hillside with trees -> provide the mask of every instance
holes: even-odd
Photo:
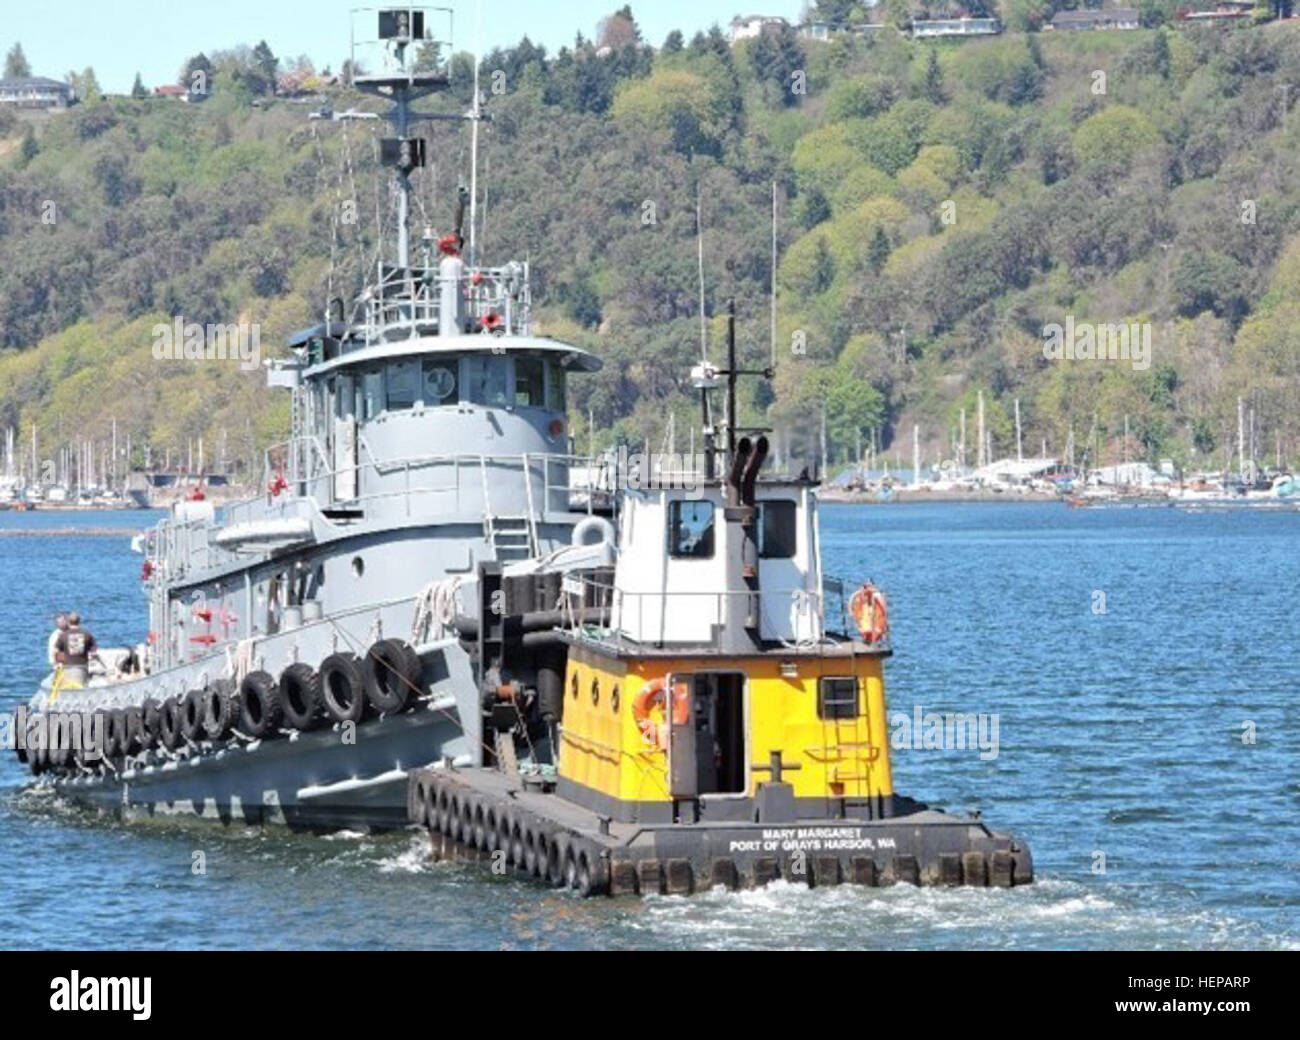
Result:
[[[1015,452],[1012,406],[1019,399],[1027,452],[1103,443],[1103,452],[1213,467],[1235,441],[1238,396],[1252,403],[1264,460],[1300,458],[1300,26],[1284,22],[1230,30],[1163,26],[1127,32],[1023,33],[963,41],[914,41],[892,29],[816,42],[784,29],[732,44],[720,29],[650,43],[625,8],[553,55],[527,41],[482,57],[487,124],[481,170],[484,259],[530,258],[541,332],[587,345],[606,361],[601,374],[573,381],[571,428],[585,449],[591,416],[596,444],[658,442],[673,414],[680,439],[697,418],[686,376],[702,350],[696,212],[700,204],[708,349],[719,359],[726,299],[736,297],[744,359],[757,367],[768,362],[772,187],[776,183],[779,250],[775,382],[748,388],[744,418],[773,426],[784,459],[817,455],[823,409],[831,460],[845,463],[874,438],[908,456],[915,422],[928,460],[950,457],[959,415],[983,392],[996,454]],[[320,320],[327,297],[353,291],[393,224],[377,158],[378,123],[306,119],[313,107],[270,92],[283,71],[316,73],[261,46],[188,59],[177,82],[201,67],[212,85],[206,100],[89,95],[42,126],[0,122],[0,426],[38,427],[43,445],[106,434],[111,423],[159,451],[201,436],[249,459],[287,432],[287,402],[237,366],[154,361],[149,330],[181,313],[189,322],[259,322],[264,353],[275,354],[286,334]],[[1151,324],[1151,366],[1045,359],[1042,328],[1071,314],[1077,322]],[[458,179],[468,171],[467,130],[426,123],[432,165],[417,181],[416,225],[449,230]],[[430,110],[462,112],[470,99],[472,58],[454,55],[452,95],[425,103]],[[1012,29],[1038,29],[1051,5],[1015,0],[1004,15]],[[325,90],[334,111],[375,106],[342,86]],[[1150,23],[1167,20],[1155,3],[1140,7]],[[350,200],[359,220],[339,219]]]

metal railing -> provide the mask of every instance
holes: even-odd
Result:
[[[675,591],[631,591],[592,577],[568,579],[564,601],[564,628],[622,651],[648,645],[689,644],[719,649],[718,630],[727,620],[727,597],[735,596],[749,597],[756,594],[748,590]],[[761,589],[756,593],[759,600],[760,633],[764,639],[801,649],[824,643],[853,642],[842,583],[830,578],[820,594],[803,588]],[[583,621],[594,609],[609,618],[608,624],[600,627]],[[838,596],[838,620],[832,610],[828,624],[828,607]]]
[[[146,553],[158,579],[171,583],[191,573],[210,571],[240,559],[240,555],[213,542],[216,530],[236,523],[299,517],[321,520],[332,503],[362,510],[377,503],[401,499],[403,515],[408,517],[422,511],[447,516],[471,512],[464,497],[475,484],[473,513],[483,518],[486,537],[490,538],[492,526],[503,515],[526,521],[532,545],[537,545],[539,520],[549,513],[592,513],[592,497],[573,487],[570,474],[593,466],[592,460],[578,455],[538,453],[501,455],[475,454],[424,455],[384,460],[377,459],[361,437],[358,463],[343,470],[328,466],[324,449],[313,435],[269,447],[264,456],[263,494],[223,506],[215,523],[201,519],[185,520],[169,517],[147,534]],[[353,470],[362,489],[369,473],[387,480],[395,474],[403,474],[398,486],[361,493],[345,501],[334,502],[332,494],[336,474]],[[491,497],[491,488],[501,486],[502,477],[523,480],[518,498],[524,505],[522,511],[497,512]],[[440,482],[419,482],[419,475],[445,470],[450,478]],[[287,487],[276,495],[269,490],[277,476],[284,476]],[[463,480],[466,471],[477,472],[477,479]],[[307,494],[292,494],[301,486]]]
[[[359,299],[353,326],[360,333],[344,345],[344,351],[363,349],[376,343],[437,333],[443,320],[442,289],[445,278],[437,265],[425,263],[401,268],[380,264],[376,280]],[[478,267],[464,271],[456,280],[458,331],[527,336],[530,330],[531,298],[528,263],[512,262],[496,267]]]

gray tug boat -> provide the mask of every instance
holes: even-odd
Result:
[[[764,884],[779,877],[802,883],[1024,885],[1034,877],[1028,848],[977,818],[936,811],[894,792],[882,668],[892,652],[884,594],[867,582],[852,591],[822,573],[815,479],[766,475],[767,438],[734,422],[738,377],[772,375],[738,368],[732,307],[726,369],[704,362],[690,373],[704,410],[703,456],[625,474],[573,454],[565,424],[568,375],[598,370],[599,359],[574,346],[531,334],[528,264],[478,265],[471,189],[469,235],[425,233],[414,257],[408,241],[409,174],[424,162],[424,140],[410,135],[412,101],[449,85],[446,69],[418,69],[410,45],[425,41],[426,8],[377,11],[383,68],[355,78],[356,88],[390,99],[396,135],[382,145],[398,186],[397,255],[356,298],[350,318],[338,313],[290,339],[292,359],[270,363],[269,381],[292,394],[291,440],[268,453],[266,494],[216,511],[206,500],[185,501],[140,540],[150,601],[149,640],[138,649],[101,650],[102,672],[75,689],[52,675],[33,699],[23,756],[41,781],[73,801],[132,817],[195,815],[231,822],[279,822],[305,829],[424,827],[436,856],[468,856],[586,894],[670,892]]]
[[[452,623],[458,604],[513,565],[555,591],[567,569],[612,563],[612,527],[569,489],[576,461],[566,427],[566,383],[571,374],[597,370],[600,360],[575,346],[531,334],[528,263],[479,266],[461,231],[465,191],[455,231],[411,245],[407,222],[411,172],[425,163],[425,140],[410,133],[413,101],[450,86],[447,68],[415,69],[414,45],[429,42],[425,8],[380,11],[376,71],[354,77],[354,88],[390,100],[396,136],[381,143],[399,189],[395,264],[381,262],[345,321],[338,301],[325,321],[290,338],[291,359],[269,363],[268,382],[292,395],[290,440],[268,451],[265,494],[218,510],[202,499],[183,501],[138,541],[149,600],[148,642],[136,649],[104,649],[87,685],[74,689],[50,675],[30,705],[32,729],[46,732],[53,747],[26,755],[32,768],[72,800],[133,813],[186,814],[324,828],[403,825],[407,770],[433,762],[479,762],[483,714],[476,670]],[[104,726],[102,759],[65,746],[92,732],[99,714]],[[538,751],[547,754],[547,735],[537,732]]]

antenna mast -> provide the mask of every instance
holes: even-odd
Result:
[[[357,72],[355,20],[353,26],[353,84],[357,89],[391,101],[394,107],[387,117],[393,124],[397,137],[381,141],[381,162],[395,168],[398,192],[397,265],[404,271],[409,269],[410,172],[426,165],[424,138],[410,137],[411,103],[449,85],[449,76],[445,67],[420,70],[406,52],[412,43],[439,44],[425,29],[426,12],[441,10],[410,5],[405,8],[367,9],[353,10],[353,16],[378,14],[378,44],[384,48],[380,56],[381,67],[372,72]]]
[[[470,197],[469,238],[469,264],[472,269],[477,263],[476,217],[477,211],[477,177],[479,125],[481,117],[479,80],[480,66],[481,3],[476,2],[475,47],[473,81],[473,101],[470,115],[471,125],[471,174]]]

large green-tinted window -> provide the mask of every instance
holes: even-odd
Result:
[[[669,552],[673,557],[710,558],[714,553],[714,507],[712,502],[704,501],[678,500],[670,503],[669,518]]]
[[[760,558],[790,558],[796,555],[797,545],[797,504],[791,500],[767,500],[759,503],[758,544]]]
[[[546,365],[547,373],[547,408],[552,411],[564,413],[567,407],[566,390],[566,372],[564,368],[554,361],[548,361]]]
[[[388,410],[402,410],[412,408],[418,397],[420,377],[420,363],[416,360],[391,361],[386,370],[386,406]]]
[[[464,383],[462,389],[462,399],[485,405],[503,407],[512,402],[508,390],[508,360],[505,356],[489,355],[473,355],[464,359]]]
[[[363,377],[364,403],[364,417],[367,421],[379,415],[384,409],[384,374],[382,369],[374,369],[364,373]]]
[[[545,395],[544,384],[544,363],[541,358],[518,355],[514,358],[515,374],[515,405],[522,407],[543,407]]]

